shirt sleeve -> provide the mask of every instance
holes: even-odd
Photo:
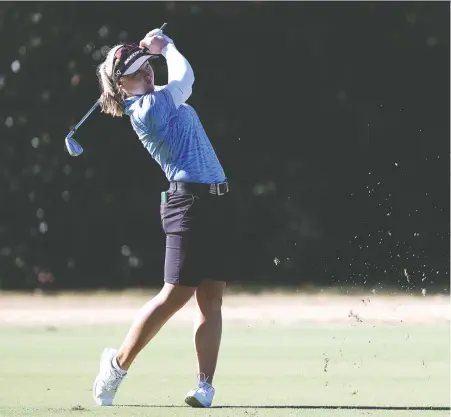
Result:
[[[177,108],[191,96],[192,92],[192,87],[195,80],[194,73],[190,64],[186,58],[179,52],[173,43],[169,43],[162,51],[162,54],[166,59],[168,71],[168,84],[163,88],[169,91],[174,101],[175,107]]]
[[[146,128],[151,130],[157,128],[161,128],[169,123],[171,119],[175,114],[176,108],[172,97],[169,91],[164,88],[153,92],[142,96],[139,106],[135,112],[135,116]]]

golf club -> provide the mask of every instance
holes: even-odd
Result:
[[[83,147],[75,140],[74,135],[78,129],[89,116],[99,105],[99,98],[92,107],[80,121],[69,133],[66,137],[65,140],[66,149],[71,156],[79,156],[83,151]],[[164,23],[160,28],[161,32],[166,27],[167,23]]]
[[[76,156],[80,155],[83,151],[82,147],[73,137],[76,131],[89,116],[99,105],[99,101],[98,99],[92,107],[81,120],[70,132],[66,137],[65,140],[66,147],[68,151],[71,156]]]

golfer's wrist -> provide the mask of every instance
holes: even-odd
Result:
[[[166,59],[168,51],[172,50],[176,50],[175,45],[172,43],[168,43],[162,50],[161,53]]]

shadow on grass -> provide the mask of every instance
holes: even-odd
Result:
[[[126,404],[122,404],[120,405],[114,405],[114,407],[129,407],[134,408],[132,407],[153,408],[190,408],[189,406],[185,405],[162,405],[148,404],[136,404],[130,405]]]
[[[348,406],[344,405],[340,406],[336,405],[323,405],[325,406],[317,405],[316,406],[302,405],[227,405],[222,406],[213,406],[212,409],[332,409],[337,410],[341,409],[346,410],[372,410],[403,411],[446,411],[451,409],[450,407],[432,406],[427,407],[409,406]],[[160,408],[191,408],[185,405],[151,405],[140,404],[136,405],[118,405],[118,407],[137,407]]]
[[[406,411],[404,410],[421,411],[419,410],[427,411],[439,411],[450,410],[450,407],[427,407],[391,406],[350,406],[342,405],[344,406],[326,405],[322,406],[320,405],[316,406],[302,405],[279,405],[241,406],[235,406],[231,405],[229,406],[217,406],[212,408],[245,408],[268,409],[331,409],[338,410],[340,409],[349,410],[353,409],[358,410],[401,410]]]

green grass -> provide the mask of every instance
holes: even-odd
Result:
[[[142,353],[119,390],[115,407],[101,408],[94,405],[91,395],[91,385],[97,371],[100,352],[106,346],[118,346],[127,328],[119,326],[63,327],[57,329],[8,327],[0,327],[0,417],[42,416],[122,416],[126,417],[151,416],[217,416],[221,417],[294,416],[350,416],[405,417],[410,416],[435,417],[451,415],[447,410],[426,410],[418,411],[395,409],[401,407],[450,407],[449,327],[442,326],[367,325],[363,322],[352,325],[333,325],[292,327],[225,324],[223,341],[215,385],[217,392],[214,403],[216,407],[208,410],[190,409],[183,404],[184,393],[195,385],[195,358],[191,340],[191,329],[188,324],[170,323]],[[354,409],[322,408],[340,407],[358,407]]]

